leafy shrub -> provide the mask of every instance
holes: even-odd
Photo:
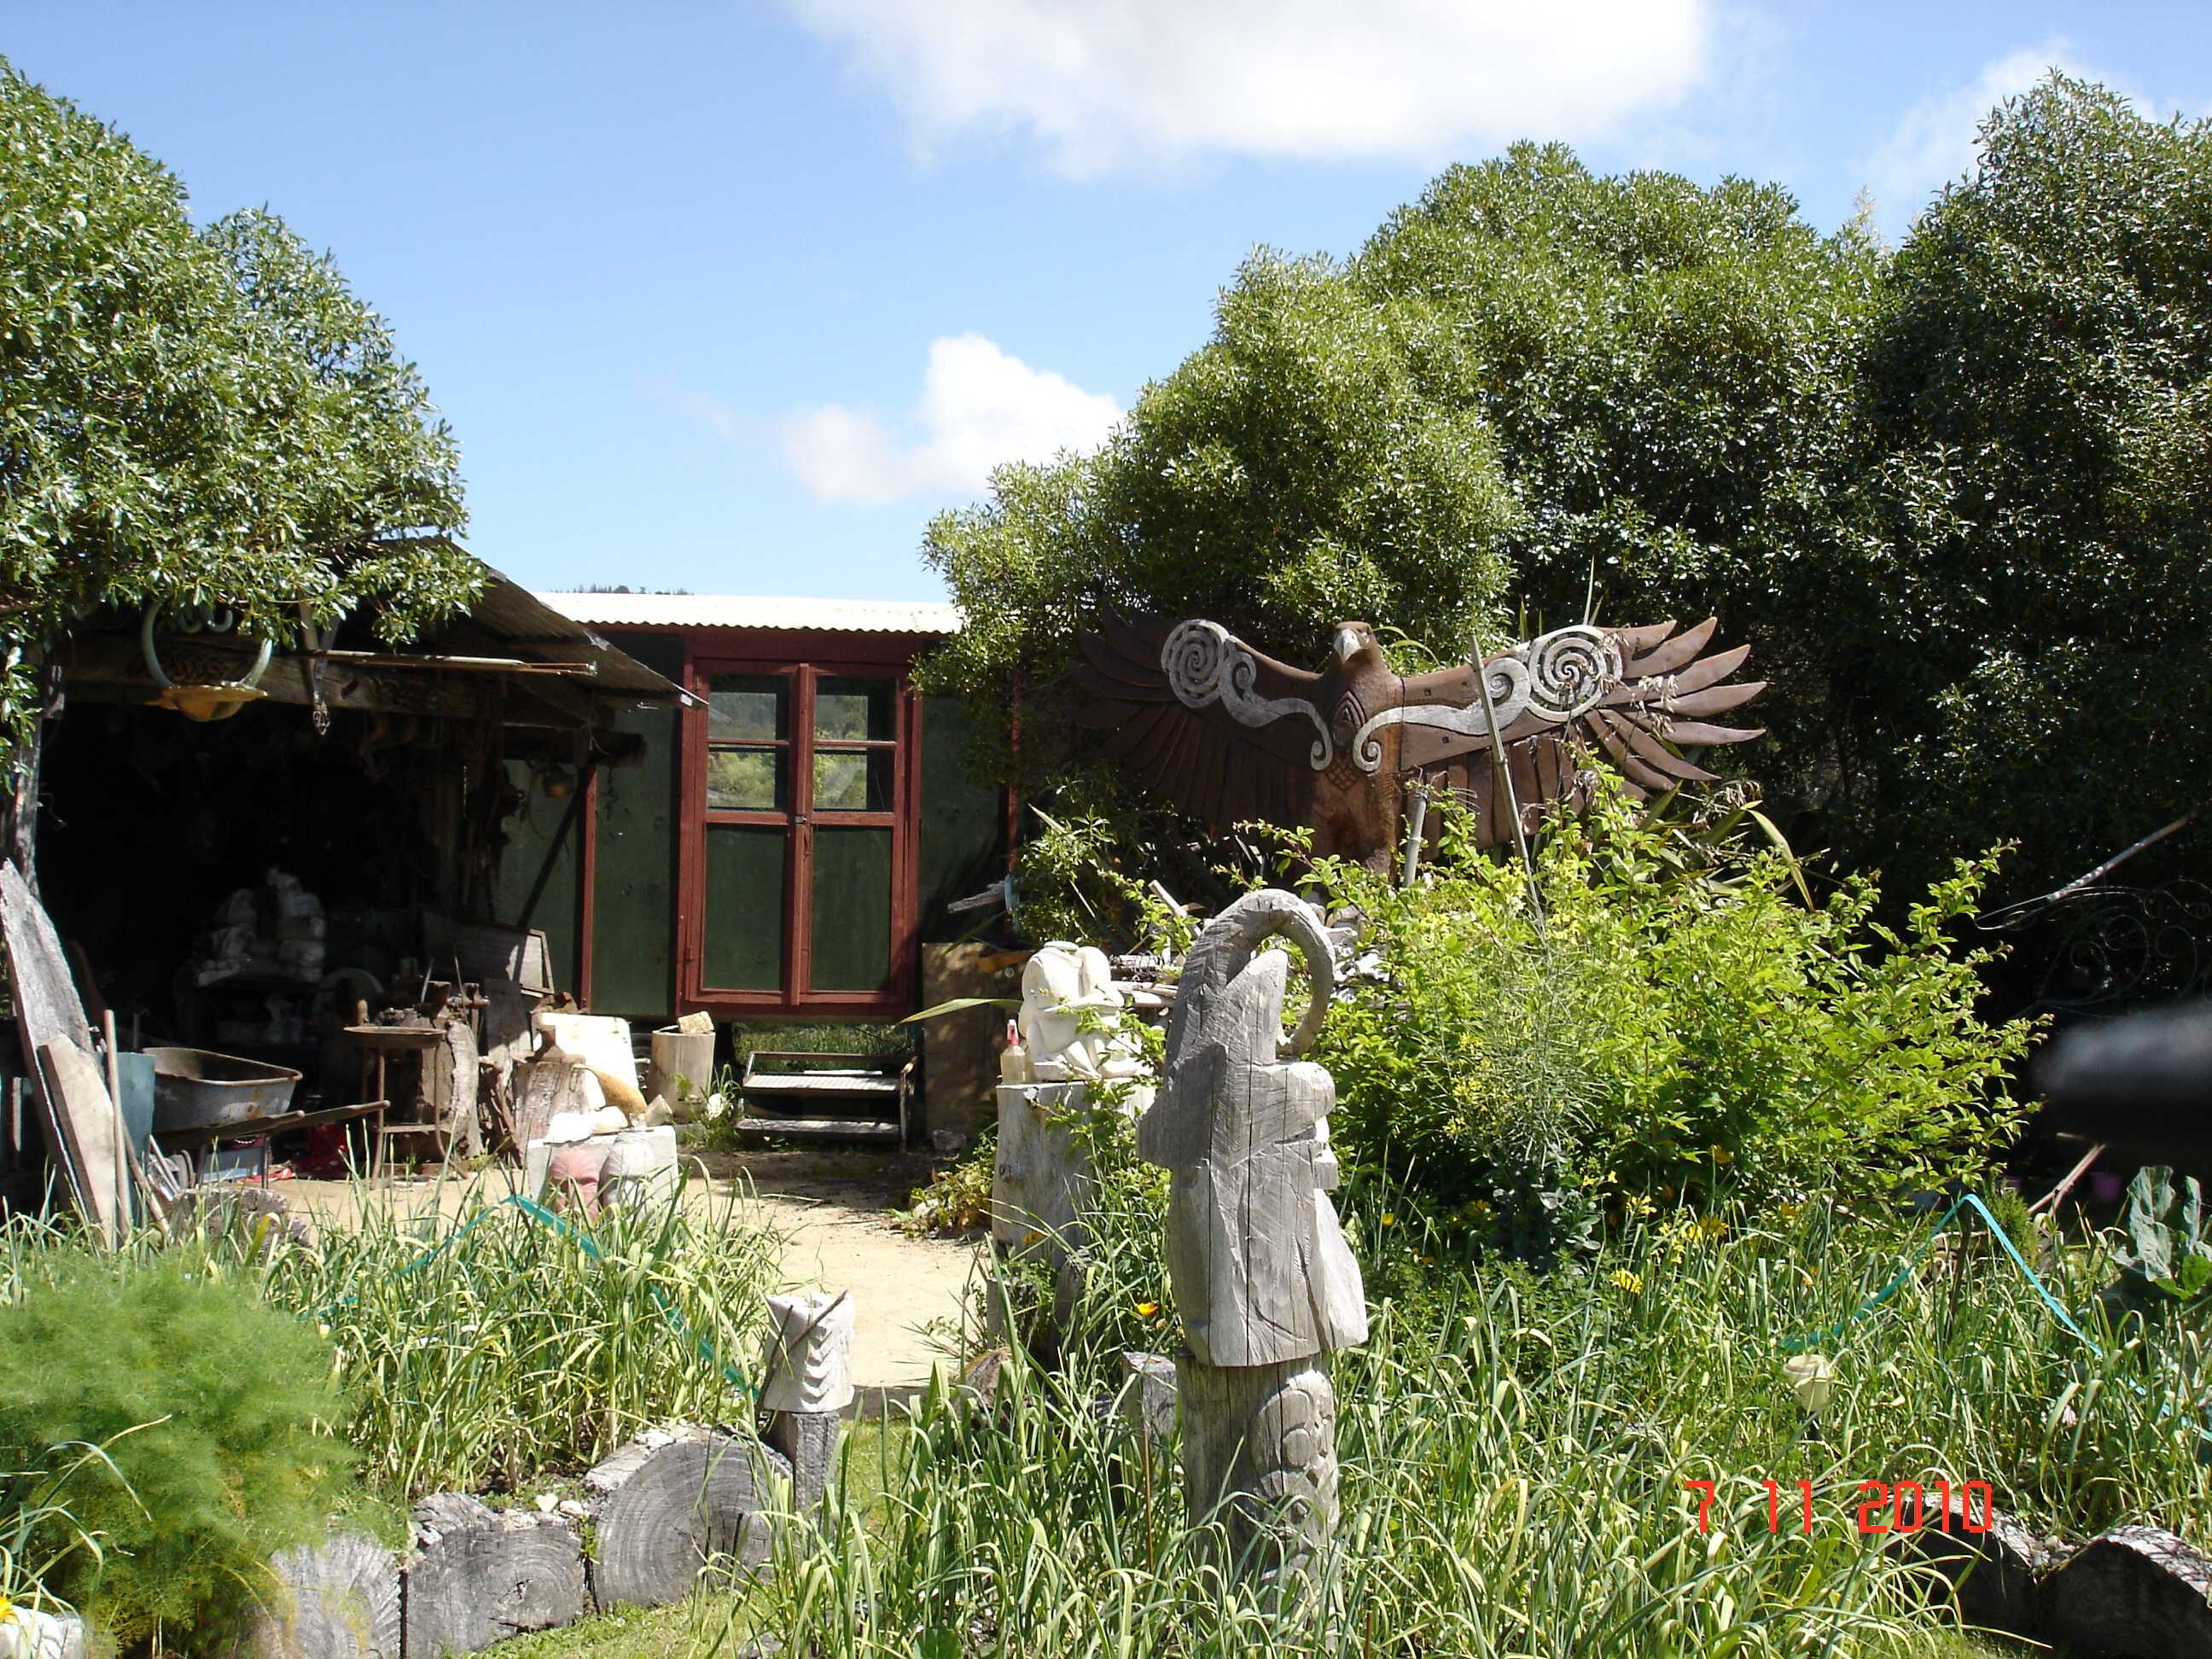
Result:
[[[19,1559],[52,1561],[45,1590],[68,1601],[118,1643],[155,1635],[189,1650],[220,1639],[267,1581],[266,1564],[275,1553],[319,1535],[356,1455],[331,1430],[347,1413],[329,1346],[311,1325],[264,1304],[248,1285],[192,1272],[191,1257],[102,1261],[72,1250],[46,1257],[0,1313],[0,1468],[36,1469],[57,1446],[104,1447],[107,1461],[75,1468],[65,1496],[20,1540]]]
[[[1586,817],[1541,839],[1533,874],[1477,852],[1462,817],[1447,808],[1443,850],[1410,890],[1336,860],[1318,867],[1331,900],[1364,915],[1365,964],[1332,1012],[1314,1055],[1334,1073],[1340,1100],[1334,1132],[1354,1153],[1385,1164],[1500,1245],[1538,1258],[1587,1233],[1595,1211],[1728,1191],[1754,1198],[1835,1187],[1853,1190],[1971,1174],[2018,1123],[2019,1109],[1992,1093],[2026,1048],[2027,1024],[1986,1025],[1974,1012],[1983,952],[1954,953],[1944,927],[1970,910],[1990,864],[1962,865],[1893,932],[1874,921],[1874,882],[1850,877],[1816,907],[1803,902],[1802,871],[1786,853],[1730,835],[1697,842],[1675,827],[1644,820],[1611,793]]]
[[[2212,1300],[2212,1231],[2206,1230],[2202,1192],[2195,1176],[2183,1176],[2177,1186],[2173,1170],[2164,1165],[2139,1170],[2130,1184],[2124,1224],[2124,1241],[2115,1250],[2115,1259],[2124,1273],[2120,1285],[2128,1303],[2136,1306],[2166,1304],[2179,1309]]]

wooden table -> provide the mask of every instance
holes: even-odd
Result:
[[[422,1055],[446,1042],[446,1029],[434,1024],[390,1025],[373,1024],[357,1024],[345,1027],[345,1036],[364,1052],[364,1072],[368,1057],[374,1055],[376,1096],[387,1101],[386,1069],[389,1056],[396,1052]],[[428,1133],[435,1139],[441,1162],[447,1154],[447,1144],[444,1126],[436,1121],[436,1114],[418,1083],[416,1105],[428,1113],[428,1121],[386,1126],[380,1118],[369,1169],[372,1175],[382,1172],[387,1142],[392,1135]]]

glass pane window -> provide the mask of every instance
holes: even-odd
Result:
[[[783,811],[787,803],[786,751],[779,747],[716,747],[708,752],[707,805],[711,811]]]
[[[893,753],[889,750],[817,750],[813,758],[814,808],[820,812],[892,811]]]
[[[813,735],[819,743],[895,740],[893,681],[824,676],[816,683]]]
[[[811,925],[811,989],[821,992],[876,992],[886,988],[891,979],[890,901],[893,831],[888,828],[847,827],[817,830],[814,843]]]
[[[714,675],[709,680],[708,737],[712,741],[770,742],[785,738],[788,681],[785,677],[774,675]]]
[[[744,991],[777,991],[782,982],[787,835],[781,828],[720,826],[706,830],[702,978],[708,988]]]

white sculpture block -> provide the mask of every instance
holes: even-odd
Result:
[[[854,1311],[849,1291],[804,1293],[769,1297],[770,1327],[763,1352],[760,1407],[766,1411],[819,1414],[841,1413],[855,1397],[851,1364]]]
[[[1123,1006],[1123,994],[1113,982],[1109,961],[1098,948],[1054,940],[1035,952],[1023,969],[1023,1002],[1017,1021],[1034,1081],[1048,1082],[1133,1079],[1144,1070],[1142,1057],[1126,1040],[1105,1030],[1083,1030],[1086,1013],[1097,1020],[1112,1018]]]

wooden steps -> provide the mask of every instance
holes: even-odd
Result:
[[[904,1146],[911,1138],[915,1058],[907,1054],[875,1055],[756,1050],[748,1054],[738,1091],[745,1110],[732,1127],[746,1138],[836,1139]]]

